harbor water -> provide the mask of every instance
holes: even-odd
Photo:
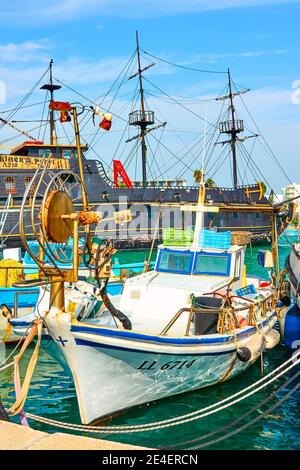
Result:
[[[165,447],[169,446],[173,449],[188,449],[192,444],[182,446],[182,442],[196,439],[223,428],[222,432],[201,440],[192,446],[202,445],[206,442],[219,439],[214,443],[202,448],[213,449],[300,449],[300,393],[299,389],[279,406],[265,415],[265,410],[274,404],[294,386],[294,382],[275,394],[267,405],[259,407],[251,414],[232,427],[228,425],[244,414],[264,399],[294,373],[293,372],[280,380],[274,382],[268,387],[246,399],[216,414],[178,426],[140,433],[107,435],[103,434],[90,434],[90,436],[148,447]],[[261,377],[260,362],[258,361],[245,373],[233,379],[216,386],[203,389],[154,402],[134,408],[113,419],[109,424],[115,425],[119,424],[134,425],[156,422],[190,413],[217,402],[243,389]],[[80,423],[75,391],[72,382],[47,353],[47,343],[41,349],[36,369],[33,378],[26,405],[26,411],[68,423]],[[264,354],[264,366],[266,374],[289,358],[292,352],[281,345]],[[12,369],[0,373],[0,396],[5,407],[13,403],[14,399]],[[247,249],[247,273],[266,277],[266,270],[257,267],[257,250],[270,248],[261,246]],[[141,261],[147,259],[148,251],[118,252],[119,263]],[[255,423],[241,432],[222,440],[222,436],[241,426],[256,417],[262,419],[257,419]],[[34,422],[29,422],[33,428],[49,432],[56,432],[63,430]],[[280,257],[282,265],[291,247],[280,248]],[[22,361],[23,373],[32,350],[28,349]],[[8,353],[13,349],[9,346]],[[18,418],[13,419],[18,423]]]

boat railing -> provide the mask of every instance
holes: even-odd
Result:
[[[115,186],[114,182],[108,175],[104,167],[102,162],[99,160],[95,160],[98,172],[100,176],[105,182],[108,186],[113,187]]]
[[[192,321],[193,315],[209,314],[213,313],[219,315],[224,314],[226,309],[232,317],[233,323],[237,325],[236,314],[248,312],[249,314],[249,325],[253,326],[257,325],[258,318],[266,318],[268,307],[274,307],[273,302],[274,296],[271,294],[265,298],[256,301],[246,298],[237,296],[233,296],[228,300],[230,300],[236,297],[240,299],[248,302],[248,305],[244,305],[240,307],[232,307],[232,305],[226,305],[226,296],[220,308],[195,308],[194,306],[181,308],[170,320],[160,334],[161,336],[165,336],[176,322],[181,317],[183,313],[188,313],[187,326],[186,324],[185,336],[190,336],[190,328]]]

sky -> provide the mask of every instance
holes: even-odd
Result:
[[[170,177],[181,176],[185,167],[188,181],[192,178],[192,169],[200,166],[201,148],[193,149],[192,156],[185,156],[186,166],[180,164],[184,144],[191,143],[197,134],[205,134],[204,116],[210,122],[216,117],[218,108],[212,98],[219,95],[226,85],[226,73],[202,73],[177,68],[148,56],[146,52],[170,62],[188,67],[218,72],[225,72],[229,67],[235,84],[252,89],[242,98],[273,153],[265,152],[263,139],[252,148],[252,140],[246,143],[253,159],[274,190],[278,192],[290,181],[300,183],[299,142],[300,116],[300,41],[299,34],[300,0],[139,0],[54,0],[50,2],[27,0],[1,1],[0,82],[1,101],[0,113],[14,106],[31,88],[46,68],[50,59],[54,58],[54,76],[86,97],[94,100],[110,88],[135,49],[135,30],[139,31],[140,45],[143,51],[143,66],[155,61],[157,65],[144,73],[147,103],[161,121],[167,120],[164,136],[166,142],[176,156],[161,150],[155,154],[153,177],[160,176],[160,169],[164,168]],[[123,120],[113,118],[112,134],[101,134],[96,149],[109,166],[115,153],[116,137],[121,137]],[[126,84],[123,94],[117,97],[110,111],[119,115],[122,109],[127,112],[130,101],[130,87]],[[231,184],[229,160],[217,174],[212,173],[217,183],[224,186]],[[258,132],[242,103],[236,103],[238,116],[244,119],[250,132]],[[132,160],[127,169],[133,179],[140,176],[140,164]],[[180,97],[182,106],[178,109],[166,99],[167,95]],[[59,92],[59,99],[76,100],[68,89]],[[1,142],[12,133],[5,125],[0,134]],[[240,166],[240,178],[247,165],[244,156]],[[35,101],[43,100],[42,92],[38,91],[34,94]],[[177,131],[176,142],[170,134],[172,129]],[[27,112],[27,116],[36,117],[34,110]],[[117,157],[126,162],[125,152]],[[133,128],[126,137],[136,135]],[[158,141],[161,137],[161,130],[155,134]],[[131,89],[133,94],[136,84],[133,80]],[[275,164],[275,156],[282,169]],[[187,111],[183,106],[191,108],[193,112]],[[249,180],[256,177],[250,174]],[[6,93],[3,97],[3,85]],[[126,147],[122,144],[120,151]]]

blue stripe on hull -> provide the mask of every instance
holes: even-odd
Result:
[[[233,353],[237,350],[235,349],[219,352],[203,353],[184,353],[178,352],[174,353],[174,351],[169,353],[169,352],[144,351],[139,349],[135,349],[116,346],[108,345],[87,340],[80,339],[76,338],[75,341],[77,345],[87,346],[95,348],[106,349],[110,349],[131,352],[144,353],[148,354],[169,355],[174,355],[197,356],[215,356],[228,354]]]
[[[201,338],[197,339],[193,338],[172,338],[157,336],[146,335],[138,333],[130,332],[122,330],[116,330],[101,328],[101,329],[78,325],[73,325],[71,328],[71,332],[85,333],[89,333],[102,336],[108,336],[114,338],[121,338],[135,340],[143,340],[141,341],[160,343],[180,345],[198,345],[204,343],[219,343],[230,342],[233,338],[233,336],[225,336],[218,338]],[[251,330],[255,330],[255,328],[251,328]]]
[[[105,337],[129,339],[136,341],[142,341],[159,344],[189,345],[209,344],[218,343],[227,343],[233,341],[234,337],[233,335],[229,335],[211,338],[210,337],[200,338],[174,338],[142,334],[129,331],[108,329],[103,327],[98,328],[80,325],[71,325],[71,332],[76,333],[90,333],[94,335],[105,336]],[[256,327],[251,327],[237,334],[237,338],[240,340],[246,338],[256,332]],[[275,314],[274,312],[269,318],[261,322],[260,326],[264,327]]]

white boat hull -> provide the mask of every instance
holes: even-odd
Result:
[[[289,277],[291,282],[293,294],[296,304],[300,310],[300,243],[298,243],[293,245],[291,252],[286,261],[286,266],[288,270]]]
[[[66,360],[73,376],[82,422],[87,424],[130,407],[155,400],[215,384],[241,373],[249,367],[259,356],[264,348],[264,335],[270,331],[276,322],[275,316],[261,324],[263,334],[257,333],[255,327],[241,328],[238,337],[238,347],[248,347],[251,351],[251,359],[247,362],[241,362],[237,357],[237,344],[235,338],[230,336],[210,335],[199,337],[182,337],[178,338],[146,335],[115,329],[94,327],[86,324],[71,325],[71,316],[66,313],[51,311],[46,320],[49,331]]]

